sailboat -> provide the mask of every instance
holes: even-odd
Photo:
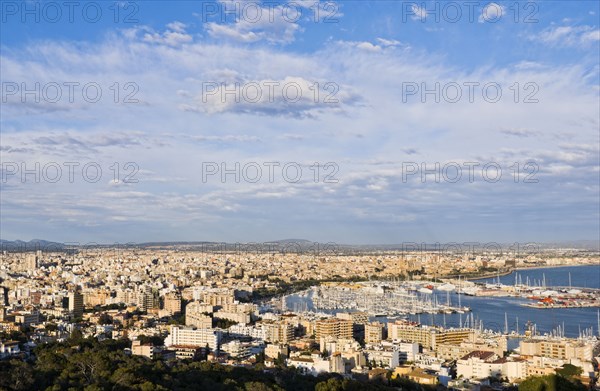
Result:
[[[453,284],[449,283],[445,283],[441,285],[440,285],[436,288],[437,290],[451,292],[449,291],[454,291],[456,288],[457,287]]]
[[[433,292],[433,290],[429,287],[431,286],[425,286],[418,289],[418,292],[426,294],[432,294]]]

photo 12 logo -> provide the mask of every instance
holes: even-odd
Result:
[[[0,1],[1,23],[12,23],[16,22],[25,24],[40,23],[45,23],[49,24],[58,23],[97,23],[101,21],[107,21],[119,24],[135,24],[140,22],[137,17],[139,10],[138,2],[128,1],[82,1],[25,1]]]
[[[503,177],[510,177],[514,183],[538,183],[540,179],[536,177],[539,171],[539,167],[537,163],[533,161],[528,161],[524,163],[515,162],[509,166],[503,166],[496,162],[464,162],[460,163],[456,162],[427,162],[402,162],[402,182],[406,184],[410,180],[415,181],[420,180],[421,183],[456,183],[462,181],[467,181],[471,183],[478,181],[493,183],[499,182]]]
[[[536,2],[530,1],[523,2],[515,1],[505,6],[503,3],[491,2],[467,1],[426,1],[418,2],[406,1],[402,3],[402,22],[407,24],[410,20],[424,23],[428,22],[435,23],[457,23],[461,22],[465,23],[496,23],[502,21],[506,21],[514,23],[538,23],[537,17],[539,10],[539,6]]]
[[[243,103],[267,103],[282,102],[286,104],[292,104],[300,102],[312,101],[313,103],[334,104],[338,104],[339,100],[336,96],[340,89],[339,84],[332,82],[314,82],[310,83],[305,80],[299,81],[265,81],[267,80],[242,83],[237,82],[233,83],[217,82],[213,81],[202,83],[202,104],[218,102],[222,104]]]
[[[2,103],[13,103],[17,102],[24,103],[67,103],[71,104],[84,102],[93,104],[105,100],[116,104],[121,103],[139,103],[139,99],[135,98],[140,89],[136,82],[113,82],[102,86],[102,84],[94,81],[78,82],[73,81],[61,82],[55,82],[53,81],[44,83],[36,82],[12,82],[8,81],[1,84],[1,89]]]
[[[234,182],[256,183],[263,182],[274,183],[281,180],[287,183],[297,183],[304,179],[311,180],[315,183],[327,183],[334,184],[340,182],[336,176],[339,171],[339,167],[337,163],[333,162],[328,162],[323,164],[316,162],[308,166],[295,162],[245,162],[243,165],[239,162],[228,163],[224,162],[219,163],[215,162],[202,162],[202,183],[208,183],[210,178],[221,183]]]
[[[88,162],[64,162],[60,163],[56,162],[3,162],[0,164],[1,168],[1,180],[3,184],[13,180],[22,183],[54,183],[63,182],[74,183],[77,181],[82,181],[88,183],[96,183],[102,180],[103,174],[107,171],[111,173],[110,180],[113,183],[122,183],[129,184],[138,183],[139,179],[135,176],[139,173],[139,167],[137,163],[133,162],[120,163],[115,162],[110,165],[103,168],[101,164],[97,162],[90,161]]]
[[[402,82],[402,103],[412,102],[431,103],[456,103],[463,102],[474,103],[477,101],[482,101],[488,103],[497,103],[504,99],[509,101],[511,97],[514,103],[539,103],[539,99],[536,96],[540,89],[538,84],[534,82],[527,82],[523,83],[515,82],[503,88],[502,84],[497,82],[493,82],[466,81],[461,83],[454,81],[442,83],[440,82]]]
[[[203,23],[214,21],[223,23],[228,22],[243,22],[248,24],[263,23],[277,23],[281,21],[289,23],[296,23],[302,20],[309,21],[316,23],[338,23],[339,5],[332,1],[311,1],[307,2],[302,0],[286,2],[266,1],[234,1],[202,1],[202,9],[201,16]]]

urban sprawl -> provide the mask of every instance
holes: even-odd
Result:
[[[521,268],[599,264],[598,252],[569,249],[542,250],[517,254],[510,251],[482,251],[478,254],[458,252],[376,250],[334,253],[294,252],[211,251],[191,246],[160,245],[114,249],[106,247],[45,251],[3,251],[0,264],[0,360],[30,360],[36,346],[68,340],[75,332],[99,340],[129,340],[125,353],[167,363],[179,360],[214,361],[226,366],[275,368],[292,366],[307,376],[333,372],[347,378],[386,382],[398,378],[425,385],[458,389],[476,389],[495,383],[504,386],[516,385],[530,377],[553,374],[570,367],[578,367],[577,377],[584,385],[593,385],[598,375],[600,348],[599,329],[582,330],[578,338],[568,338],[558,333],[541,335],[534,324],[524,322],[520,331],[489,327],[475,320],[470,309],[459,302],[439,299],[433,292],[446,292],[490,298],[513,296],[529,299],[527,306],[542,308],[599,307],[599,290],[574,286],[552,287],[541,281],[523,281],[518,278],[510,285],[473,282],[473,277],[496,277]],[[465,322],[452,326],[421,324],[408,318],[409,314],[463,314]],[[286,300],[292,295],[298,298],[311,297],[314,309],[299,301],[290,306]],[[519,340],[516,348],[508,348],[510,338]],[[504,324],[504,313],[498,313],[498,324]]]

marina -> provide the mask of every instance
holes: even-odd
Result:
[[[376,281],[352,284],[326,284],[313,288],[311,294],[312,302],[315,308],[321,310],[347,310],[365,312],[372,316],[399,316],[413,314],[432,313],[445,313],[449,314],[470,311],[469,307],[453,306],[449,293],[445,300],[440,300],[437,295],[432,295],[434,286],[429,284],[423,286],[404,282],[385,282]]]
[[[372,318],[384,322],[394,321],[398,319],[406,319],[424,324],[451,327],[473,326],[501,333],[516,336],[522,334],[528,321],[534,324],[539,335],[563,334],[568,337],[577,337],[582,333],[589,333],[590,328],[596,336],[600,327],[599,309],[592,307],[568,307],[552,306],[543,308],[525,305],[536,303],[526,297],[506,295],[488,296],[475,294],[487,283],[497,285],[497,279],[482,280],[441,282],[443,283],[417,281],[407,282],[383,282],[387,284],[406,287],[407,293],[417,296],[416,302],[422,302],[424,309],[430,308],[428,303],[437,303],[439,307],[449,305],[454,310],[450,313],[439,311],[412,313],[412,302],[404,307],[409,309],[408,313],[396,313],[386,310],[380,305],[372,305],[371,315],[383,315]],[[583,292],[600,288],[600,266],[578,266],[541,269],[522,270],[500,278],[502,284],[514,283],[516,273],[525,283],[529,277],[530,284],[539,281],[539,286],[544,281],[543,274],[547,284],[551,281],[568,287],[568,272],[572,273],[571,290],[578,289]],[[351,312],[366,308],[360,300],[356,300],[357,307],[335,308],[335,299],[330,303],[317,294],[319,307],[312,302],[317,288],[313,287],[308,290],[284,297],[288,309],[300,312],[320,312],[324,314],[334,314],[338,312]],[[418,290],[428,285],[433,286],[432,293],[423,293]],[[587,287],[577,287],[583,278]],[[368,296],[373,300],[376,296]]]

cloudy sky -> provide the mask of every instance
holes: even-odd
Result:
[[[342,243],[461,242],[542,242],[599,238],[600,232],[599,144],[600,3],[594,1],[466,2],[338,1],[297,0],[293,2],[197,1],[81,2],[71,8],[60,2],[3,2],[1,28],[1,238],[6,240],[39,238],[65,242],[102,243],[187,240],[258,242],[289,238]]]

